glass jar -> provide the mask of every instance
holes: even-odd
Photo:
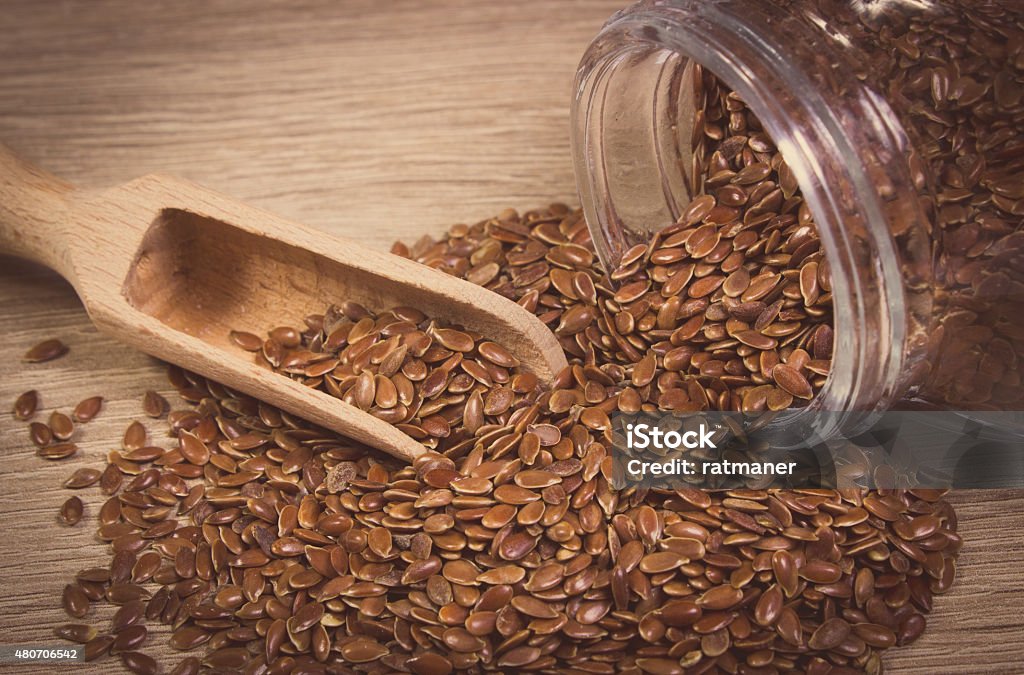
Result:
[[[603,264],[614,270],[625,250],[680,217],[702,189],[703,142],[730,120],[708,121],[699,112],[704,86],[714,77],[738,95],[760,121],[795,178],[817,229],[831,276],[835,340],[829,378],[804,411],[869,411],[887,409],[904,397],[961,410],[1019,410],[1024,400],[1020,369],[1024,360],[1024,4],[1017,0],[668,0],[641,2],[613,16],[589,46],[578,69],[573,106],[573,153],[582,206]]]

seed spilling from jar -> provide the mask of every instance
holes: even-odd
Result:
[[[645,409],[688,411],[711,410],[758,412],[804,405],[822,388],[830,371],[834,340],[830,271],[809,206],[803,200],[793,173],[759,122],[738,96],[713,77],[698,70],[693,84],[698,105],[694,134],[693,200],[678,221],[655,233],[650,241],[625,250],[617,269],[606,272],[597,265],[581,214],[559,205],[521,217],[512,210],[473,226],[455,226],[441,242],[424,238],[411,248],[398,244],[392,251],[480,284],[521,304],[552,328],[566,353],[584,366],[603,371],[599,382],[579,396],[557,395],[557,407],[605,403],[604,388],[615,387],[625,393],[619,409],[629,412]]]
[[[374,413],[406,406],[399,425],[431,447],[412,467],[193,374],[170,368],[171,383],[186,403],[164,414],[171,442],[132,422],[102,471],[78,471],[67,481],[87,500],[94,484],[106,499],[95,509],[97,534],[112,549],[109,566],[81,570],[65,591],[64,604],[76,622],[88,619],[91,603],[118,605],[114,623],[95,636],[80,627],[58,632],[82,641],[90,659],[112,654],[140,673],[156,669],[144,654],[153,624],[169,624],[173,649],[200,653],[181,662],[181,672],[222,671],[263,663],[275,671],[314,670],[324,663],[363,672],[383,669],[425,671],[594,668],[673,672],[692,667],[822,668],[826,665],[879,672],[881,650],[917,639],[936,595],[950,589],[960,544],[955,513],[939,491],[613,490],[608,480],[609,413],[657,407],[672,383],[709,407],[733,400],[731,385],[695,372],[673,379],[659,351],[650,347],[634,361],[614,343],[601,341],[593,317],[581,332],[560,335],[572,363],[546,391],[499,344],[402,308],[376,312],[348,303],[305,318],[306,329],[276,328],[259,340],[259,359],[310,386],[337,389],[340,398]],[[471,275],[474,265],[495,264],[491,281],[513,296],[520,252],[589,266],[573,271],[576,300],[592,291],[599,300],[569,303],[538,285],[517,298],[553,326],[577,326],[590,312],[607,313],[615,294],[596,268],[578,213],[559,206],[520,215],[511,212],[406,252],[429,261],[431,252]],[[772,391],[800,393],[799,381],[785,374]],[[791,361],[795,348],[776,362],[813,381]],[[658,309],[637,317],[656,326]]]
[[[878,673],[880,651],[918,638],[934,598],[952,585],[960,542],[955,513],[938,491],[735,490],[709,493],[691,489],[613,492],[604,472],[603,432],[588,428],[574,414],[550,412],[542,397],[517,409],[537,411],[532,421],[480,430],[472,448],[452,458],[431,450],[407,466],[213,383],[172,367],[171,378],[182,397],[194,403],[166,415],[170,434],[207,448],[203,464],[195,464],[174,447],[129,461],[111,453],[123,482],[99,509],[97,533],[113,550],[109,566],[82,569],[64,591],[64,607],[76,621],[88,620],[91,603],[118,605],[108,634],[78,623],[57,629],[58,636],[84,643],[91,659],[112,653],[142,672],[155,672],[152,659],[142,654],[153,622],[171,625],[170,645],[178,651],[202,650],[201,663],[217,671],[257,661],[279,671],[331,663],[358,671],[416,665],[412,672],[514,668],[565,669],[601,662],[651,673],[702,664],[757,663],[780,670],[826,664]],[[78,470],[73,485],[89,486],[97,474]],[[199,663],[189,656],[180,667],[195,673]],[[601,643],[600,659],[584,647]]]

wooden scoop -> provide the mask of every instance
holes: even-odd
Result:
[[[105,191],[84,191],[23,162],[0,144],[0,251],[39,262],[55,270],[72,284],[98,329],[140,350],[193,371],[409,462],[425,450],[424,446],[387,423],[340,400],[257,365],[250,355],[228,341],[231,329],[265,330],[295,321],[334,302],[354,301],[379,311],[402,305],[416,307],[431,317],[474,330],[506,347],[543,381],[550,382],[567,361],[553,334],[532,313],[493,292],[394,255],[375,251],[277,217],[181,179],[153,174]]]

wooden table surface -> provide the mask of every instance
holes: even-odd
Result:
[[[84,186],[100,187],[154,171],[172,172],[300,222],[385,249],[396,237],[411,240],[426,232],[439,233],[450,223],[480,220],[508,206],[527,208],[555,200],[576,201],[567,137],[570,90],[576,64],[589,39],[622,1],[531,0],[527,2],[310,0],[284,2],[88,0],[6,0],[0,9],[0,139],[28,159]],[[59,485],[73,468],[100,465],[103,453],[115,446],[127,422],[140,415],[140,395],[150,387],[169,393],[161,365],[100,335],[91,327],[70,286],[46,270],[6,258],[0,260],[0,453],[0,533],[0,643],[56,643],[51,628],[65,619],[59,608],[60,590],[75,570],[107,559],[90,526],[64,528],[56,523],[57,509],[70,493]],[[955,589],[938,600],[924,637],[913,646],[887,653],[889,673],[1024,673],[1024,491],[955,493],[965,544]],[[32,387],[41,390],[44,410],[68,410],[86,395],[106,396],[104,411],[76,437],[83,450],[76,458],[55,465],[36,458],[24,427],[7,412],[17,394]],[[68,357],[33,367],[19,361],[28,346],[55,335],[72,347]],[[121,668],[109,659],[86,667],[0,666],[0,671],[102,673]],[[90,519],[102,501],[96,489],[84,494]]]

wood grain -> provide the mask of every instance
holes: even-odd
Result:
[[[7,0],[0,15],[0,138],[23,156],[78,184],[99,188],[155,171],[171,172],[287,218],[385,250],[396,237],[412,240],[455,223],[482,219],[509,205],[524,209],[554,200],[576,200],[568,147],[568,101],[575,66],[588,40],[621,1],[387,2],[310,0],[291,2],[72,0]],[[141,394],[150,387],[171,395],[159,364],[102,336],[90,325],[71,288],[54,274],[26,263],[3,258],[0,268],[0,453],[0,508],[6,545],[0,548],[0,642],[51,642],[51,627],[64,620],[57,601],[64,582],[79,568],[106,559],[90,528],[57,526],[56,511],[69,493],[58,485],[75,467],[99,464],[101,455],[116,445],[127,422],[141,415]],[[938,601],[924,637],[910,648],[890,651],[885,658],[889,673],[1021,673],[1024,660],[1024,592],[1020,561],[1024,554],[1024,491],[973,491],[954,494],[966,543],[957,584]],[[7,411],[18,392],[39,388],[45,411],[68,408],[95,393],[108,397],[101,415],[80,432],[81,455],[58,465],[36,458],[25,430]],[[19,360],[29,345],[57,335],[72,347],[66,358],[30,367]],[[167,667],[175,662],[161,630],[150,646]],[[104,674],[114,662],[108,661],[66,671]],[[91,518],[101,501],[93,489],[84,495]],[[25,666],[11,672],[52,673],[55,669]],[[109,619],[109,610],[90,618]]]

